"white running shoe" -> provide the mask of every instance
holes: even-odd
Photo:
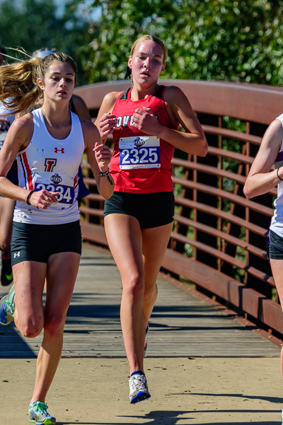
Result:
[[[56,421],[55,417],[51,416],[47,411],[48,406],[43,402],[39,401],[35,401],[29,405],[28,413],[29,417],[29,421],[35,424],[36,425],[56,425]]]
[[[150,398],[150,395],[147,384],[147,380],[144,374],[137,373],[137,374],[132,375],[129,380],[129,387],[130,391],[129,395],[130,403],[133,404],[149,398]]]

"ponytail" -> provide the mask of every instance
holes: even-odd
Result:
[[[19,113],[27,110],[42,96],[42,92],[37,84],[34,70],[35,68],[35,60],[31,60],[13,64],[7,65],[0,67],[0,100],[4,105],[9,110],[11,114]]]
[[[70,63],[70,64],[76,74],[76,65],[71,57],[62,53],[55,52],[43,58],[33,58],[29,60],[2,66],[0,68],[0,100],[9,111],[11,115],[28,111],[39,99],[43,97],[43,93],[37,83],[37,79],[40,78],[43,82],[45,74],[52,62],[57,61]]]

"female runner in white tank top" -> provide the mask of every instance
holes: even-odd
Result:
[[[277,197],[274,203],[275,209],[270,225],[268,247],[268,254],[273,275],[281,304],[283,307],[283,113],[269,125],[265,133],[258,152],[252,165],[244,187],[244,193],[249,199],[266,193],[277,186]],[[283,346],[281,352],[281,375],[283,380]],[[270,170],[275,163],[275,169],[271,171]],[[283,409],[282,411],[282,425],[283,423]]]
[[[14,318],[16,326],[24,337],[33,338],[40,334],[43,328],[43,338],[38,357],[34,390],[29,407],[29,420],[37,424],[56,424],[55,418],[48,413],[45,399],[58,365],[62,350],[64,325],[80,262],[81,242],[77,197],[77,174],[83,152],[87,153],[88,161],[96,179],[99,192],[106,199],[112,195],[114,186],[109,175],[99,176],[107,171],[110,160],[110,150],[101,141],[97,128],[90,122],[79,118],[69,111],[69,102],[73,92],[76,74],[75,64],[69,56],[57,52],[42,59],[36,58],[28,61],[0,67],[0,101],[17,113],[27,110],[43,95],[43,103],[40,109],[16,119],[9,129],[4,145],[0,152],[0,194],[17,201],[14,217],[12,243],[12,259],[15,293],[13,289],[0,302],[0,322],[5,325]],[[19,173],[19,186],[15,185],[5,177],[16,155],[18,159]],[[42,297],[45,280],[47,281],[46,302],[44,310],[42,304]]]

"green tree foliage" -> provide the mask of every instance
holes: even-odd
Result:
[[[223,80],[278,85],[283,84],[283,1],[252,0],[254,1],[230,0],[96,0],[91,2],[91,7],[100,7],[102,12],[99,21],[90,28],[93,40],[90,45],[84,45],[80,50],[83,60],[83,66],[90,83],[124,78],[129,53],[131,45],[136,38],[146,33],[154,34],[162,39],[168,48],[169,57],[163,77],[170,78],[216,80]]]
[[[80,57],[78,53],[78,48],[85,43],[90,43],[89,32],[89,24],[79,16],[74,13],[74,7],[68,3],[64,9],[62,16],[58,16],[56,3],[52,0],[24,0],[20,2],[17,0],[5,0],[0,3],[0,43],[6,47],[23,49],[29,54],[43,47],[53,47],[70,55],[77,61],[80,71]],[[24,58],[20,55],[15,51],[8,49],[8,54],[15,57]]]

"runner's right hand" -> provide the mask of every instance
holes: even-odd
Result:
[[[116,115],[114,115],[110,113],[104,113],[98,122],[97,124],[96,122],[102,140],[105,141],[108,135],[112,134],[116,127],[117,123]]]

